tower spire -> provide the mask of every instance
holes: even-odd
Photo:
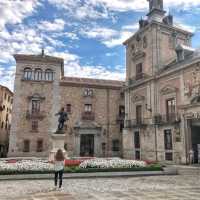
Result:
[[[156,21],[161,22],[165,14],[165,12],[163,6],[163,0],[147,0],[149,3],[149,13],[147,14],[148,18],[149,21],[153,21],[152,20]]]

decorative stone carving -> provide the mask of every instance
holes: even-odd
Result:
[[[172,93],[176,93],[178,89],[179,88],[173,87],[168,85],[168,86],[163,87],[160,91],[161,94],[164,95],[171,94]]]
[[[136,95],[138,94],[134,95],[131,99],[133,103],[134,101],[134,103],[140,101],[144,101],[145,99],[145,97],[141,95]]]
[[[137,60],[141,58],[144,58],[146,56],[145,52],[139,51],[137,53],[136,51],[133,55],[132,53],[132,59],[133,61]]]

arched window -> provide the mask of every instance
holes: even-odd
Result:
[[[36,69],[34,73],[34,80],[38,80],[36,81],[42,80],[42,70],[40,69]]]
[[[25,68],[24,71],[24,79],[27,80],[31,80],[32,78],[32,69],[30,68]]]
[[[48,81],[53,81],[53,71],[49,69],[48,68],[45,72],[45,80]]]

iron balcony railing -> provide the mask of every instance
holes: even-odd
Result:
[[[41,119],[45,118],[45,114],[42,113],[44,112],[39,111],[41,112],[35,112],[27,111],[26,114],[26,119],[30,120],[31,119]]]
[[[83,112],[82,115],[82,120],[87,120],[94,121],[95,119],[95,113],[91,112]]]
[[[148,125],[149,123],[150,125],[149,120],[150,119],[140,118],[142,119],[138,119],[126,120],[125,123],[125,128],[129,128],[140,127],[144,127]]]
[[[159,124],[157,125],[161,124],[159,125],[165,124],[169,124],[180,123],[181,119],[179,114],[177,113],[169,113],[171,114],[163,115],[155,115],[154,118],[154,124]]]

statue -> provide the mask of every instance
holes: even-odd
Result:
[[[69,120],[68,119],[68,115],[66,111],[65,113],[65,108],[64,110],[63,106],[59,112],[55,114],[55,116],[59,115],[58,121],[59,123],[58,122],[58,127],[56,132],[59,133],[63,130],[65,121]]]

